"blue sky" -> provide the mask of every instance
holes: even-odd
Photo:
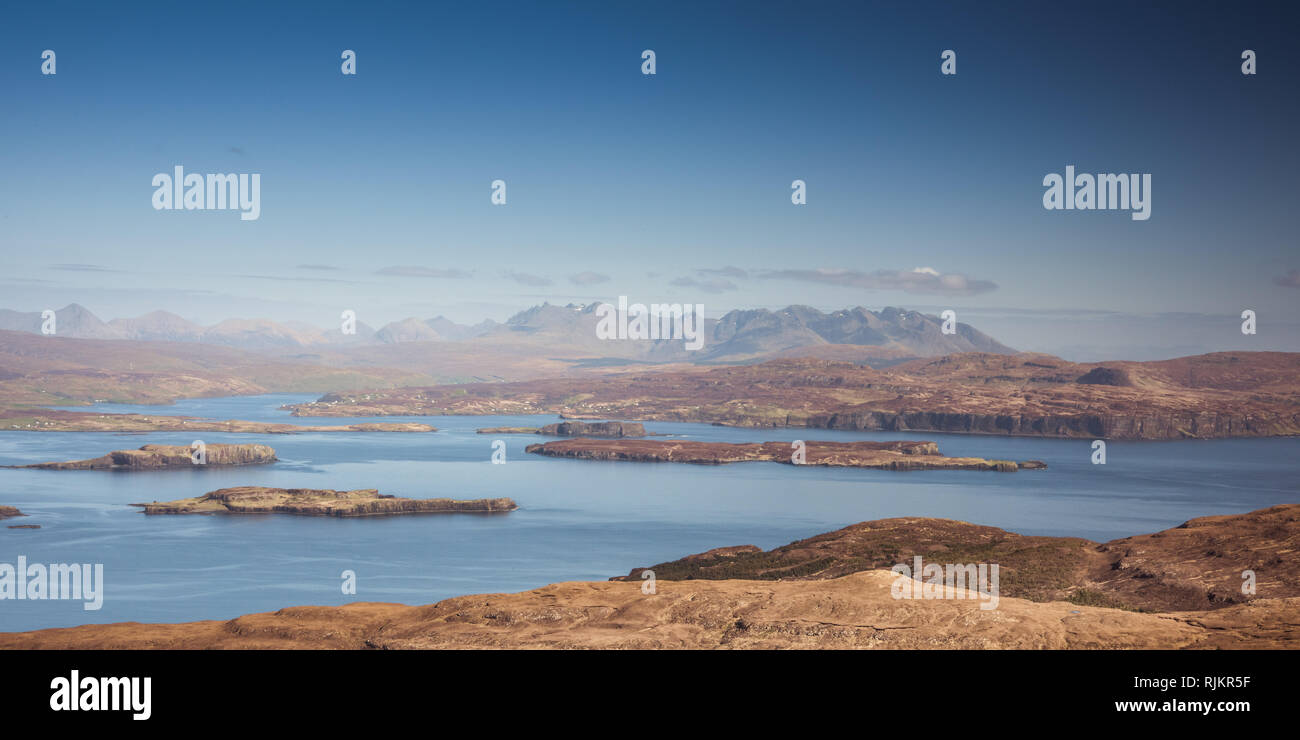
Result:
[[[205,323],[240,315],[331,324],[346,307],[374,326],[410,315],[500,319],[535,302],[615,298],[701,302],[714,315],[735,307],[888,305],[966,311],[962,318],[1018,348],[1105,353],[1167,340],[1175,323],[1191,334],[1167,347],[1300,349],[1294,314],[1300,290],[1286,275],[1300,267],[1296,235],[1298,77],[1290,58],[1298,25],[1282,4],[1092,3],[1069,9],[1034,3],[590,3],[537,3],[222,5],[135,4],[128,12],[96,4],[40,3],[7,9],[0,30],[0,84],[6,93],[0,132],[1,307],[32,311],[78,301],[106,319],[163,308]],[[1123,212],[1055,212],[1042,209],[1043,176],[1072,164],[1081,172],[1152,173],[1152,216],[1139,223]],[[235,212],[153,211],[151,177],[178,164],[190,172],[261,173],[261,218],[242,222]],[[966,279],[966,288],[936,292],[906,275],[919,266]],[[1259,337],[1232,336],[1242,307],[1260,313]],[[1094,338],[1078,328],[1077,319],[1111,315]],[[1242,49],[1258,52],[1259,75],[1240,74]],[[958,75],[938,74],[943,49],[957,51]],[[339,73],[343,48],[359,55],[355,78]],[[507,181],[508,205],[490,204],[490,182]],[[790,182],[807,181],[808,204],[790,204]],[[57,75],[39,74],[43,49],[57,52]],[[641,50],[656,50],[657,75],[641,75]],[[859,279],[817,279],[818,269],[845,270]]]

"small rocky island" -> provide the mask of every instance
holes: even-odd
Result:
[[[426,499],[407,499],[379,493],[377,489],[362,489],[347,491],[324,489],[289,489],[246,486],[216,490],[199,497],[160,502],[130,504],[142,508],[147,515],[178,514],[283,514],[344,517],[375,516],[428,513],[493,513],[513,511],[519,507],[511,498],[457,500],[444,498]]]
[[[728,443],[695,441],[607,440],[580,438],[529,445],[524,451],[542,455],[597,460],[707,464],[759,461],[816,466],[854,467],[893,470],[957,469],[1014,472],[1021,468],[1036,469],[1047,467],[1040,461],[1017,462],[968,457],[947,457],[939,453],[936,443],[927,441],[869,441],[839,442],[809,441],[805,443],[802,459],[797,458],[792,442]]]
[[[201,468],[207,466],[230,466],[268,464],[277,461],[275,450],[269,446],[257,444],[209,444],[204,447],[205,462],[200,464],[193,461],[194,449],[188,446],[163,445],[149,444],[134,450],[121,450],[110,452],[97,458],[63,462],[51,462],[11,467],[53,470],[116,470],[125,471],[179,468]]]
[[[569,421],[550,424],[540,427],[500,427],[477,429],[478,434],[534,434],[552,436],[614,438],[636,438],[649,436],[641,423],[621,422],[589,422]]]
[[[5,506],[0,506],[0,520],[16,517],[27,517],[20,510],[15,507]],[[8,525],[8,529],[39,529],[41,525],[26,524],[21,525]]]

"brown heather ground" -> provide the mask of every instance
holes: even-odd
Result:
[[[999,563],[1001,594],[1038,601],[1067,600],[1075,603],[1156,612],[1217,609],[1257,598],[1300,598],[1300,504],[1285,504],[1244,514],[1196,518],[1174,529],[1099,544],[1085,539],[1021,535],[996,528],[943,519],[901,518],[864,522],[763,552],[752,545],[726,547],[649,567],[659,579],[678,580],[701,579],[821,580],[910,562],[918,554],[928,563]],[[1241,594],[1244,570],[1257,573],[1256,597]],[[641,567],[615,580],[640,580]]]
[[[283,392],[313,392],[343,388],[386,387],[438,381],[432,375],[380,367],[359,369],[322,366],[307,359],[278,358],[216,345],[191,343],[77,339],[0,330],[0,407],[23,407],[59,405],[86,405],[96,400],[127,403],[166,404],[183,397],[205,397]]]
[[[793,358],[742,366],[588,366],[595,359],[572,347],[501,343],[415,343],[367,347],[361,352],[323,347],[291,354],[261,354],[208,344],[71,339],[0,330],[0,429],[42,431],[229,431],[267,433],[300,431],[295,425],[49,411],[43,407],[103,401],[164,404],[178,398],[289,392],[328,392],[318,401],[293,408],[299,416],[556,413],[568,418],[685,421],[739,426],[931,431],[1121,439],[1167,439],[1300,434],[1300,353],[1226,352],[1155,362],[1071,363],[1049,355],[968,353],[907,361],[880,370],[840,360],[875,361],[877,348],[828,345],[782,351]],[[428,384],[469,380],[488,381],[449,385]]]
[[[369,423],[319,426],[232,420],[213,420],[184,416],[125,414],[109,414],[43,409],[0,409],[0,430],[54,432],[75,431],[148,432],[172,431],[286,434],[309,432],[431,432],[437,429],[424,423],[404,422]]]
[[[818,360],[777,360],[755,365],[713,368],[681,368],[504,383],[484,383],[327,394],[315,402],[291,407],[297,416],[556,413],[568,418],[650,420],[712,423],[735,426],[934,431],[1094,438],[1167,439],[1300,434],[1300,353],[1235,352],[1210,354],[1157,362],[1073,363],[1042,354],[1001,355],[972,353],[906,362],[883,370],[841,362]]]
[[[324,346],[300,347],[254,352],[209,343],[82,339],[0,330],[0,407],[38,407],[56,405],[87,405],[97,400],[123,403],[164,404],[183,398],[280,393],[319,393],[346,389],[385,388],[442,383],[513,380],[564,375],[581,361],[555,358],[582,355],[570,348],[528,343],[525,338],[511,337],[511,342],[419,342],[346,348]]]
[[[981,611],[978,600],[959,598],[936,600],[896,600],[890,595],[894,576],[886,571],[867,571],[828,581],[658,581],[655,595],[641,594],[640,584],[609,582],[553,584],[530,592],[456,597],[426,607],[362,602],[341,607],[294,607],[227,620],[165,625],[128,623],[0,634],[0,649],[216,649],[661,648],[1071,649],[1300,648],[1300,598],[1265,599],[1216,611],[1148,614],[1059,602],[1039,603],[1004,596],[996,609]]]

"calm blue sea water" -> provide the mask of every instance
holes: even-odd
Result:
[[[1107,466],[1090,464],[1090,441],[950,435],[836,432],[823,430],[747,430],[691,424],[647,423],[649,430],[714,441],[821,439],[935,439],[945,454],[1048,462],[1050,469],[1006,474],[959,471],[884,472],[750,463],[721,466],[615,463],[555,459],[523,454],[525,445],[546,439],[533,435],[500,435],[507,443],[507,465],[490,464],[492,436],[475,434],[477,427],[537,425],[555,417],[400,417],[436,425],[436,434],[308,433],[297,435],[201,434],[205,443],[265,443],[274,447],[282,462],[270,466],[142,472],[0,470],[0,504],[19,506],[41,530],[0,530],[0,562],[104,563],[106,600],[101,611],[84,611],[78,601],[0,601],[0,631],[119,621],[170,622],[222,618],[304,604],[340,604],[356,600],[420,604],[467,593],[520,591],[564,580],[597,580],[718,546],[749,544],[768,548],[864,520],[909,515],[954,518],[1031,534],[1084,536],[1098,541],[1167,528],[1194,517],[1300,502],[1300,439],[1109,443]],[[375,489],[405,497],[513,497],[522,508],[505,515],[439,515],[352,519],[281,516],[145,516],[127,503],[188,497],[231,485]],[[0,465],[78,459],[150,443],[190,444],[194,434],[33,433],[0,431]],[[340,419],[293,419],[277,407],[315,396],[270,396],[185,400],[169,407],[102,405],[104,412],[141,412],[317,424],[345,423]],[[342,595],[340,573],[347,568],[357,573],[357,596]]]

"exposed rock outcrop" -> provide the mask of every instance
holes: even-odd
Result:
[[[594,422],[567,421],[542,426],[538,434],[560,436],[619,438],[646,436],[646,432],[642,423],[618,422]]]
[[[1097,366],[1078,378],[1075,382],[1082,384],[1104,385],[1111,386],[1132,386],[1133,382],[1128,372],[1121,368],[1115,368],[1103,366]]]
[[[594,422],[566,421],[547,425],[540,427],[502,427],[479,429],[476,433],[485,434],[493,433],[512,434],[536,434],[552,436],[612,438],[635,438],[648,436],[643,424],[626,422]]]
[[[15,507],[7,506],[0,506],[0,520],[16,517],[27,516]]]

